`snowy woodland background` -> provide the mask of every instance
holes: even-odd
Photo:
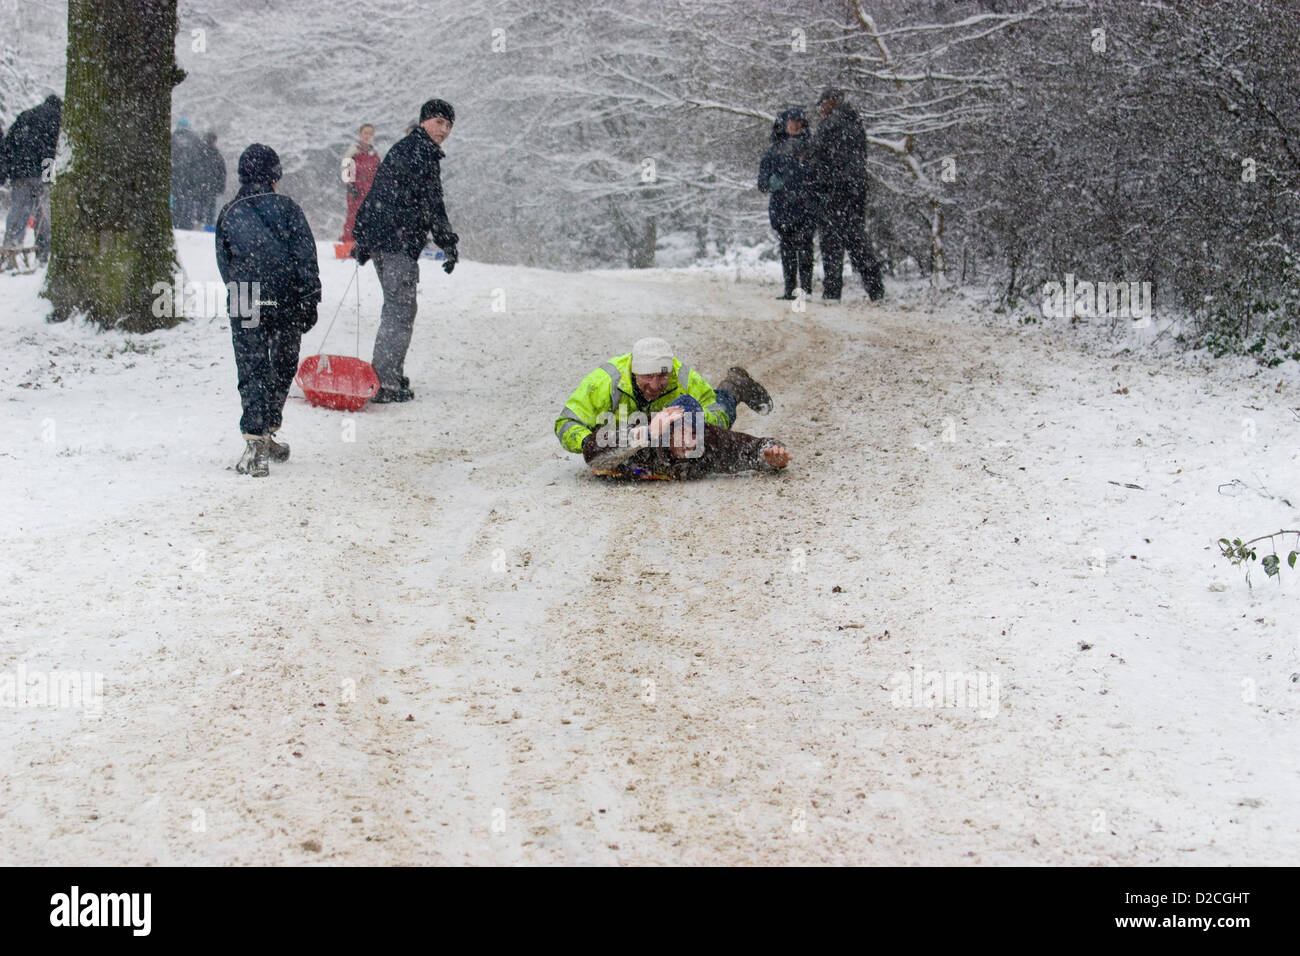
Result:
[[[1098,2],[463,0],[182,0],[174,50],[186,79],[147,87],[118,127],[137,155],[159,152],[177,116],[216,133],[229,168],[250,141],[272,144],[318,238],[323,307],[300,352],[369,355],[383,300],[375,270],[332,256],[345,208],[338,163],[358,124],[372,122],[386,152],[428,97],[446,97],[458,111],[442,174],[462,258],[452,275],[425,260],[407,370],[418,399],[342,414],[290,393],[282,425],[294,457],[257,482],[234,472],[243,442],[230,323],[221,304],[128,327],[128,306],[156,320],[142,246],[164,274],[221,290],[211,233],[170,228],[165,178],[134,175],[125,201],[104,177],[127,151],[97,139],[110,66],[149,79],[123,51],[142,36],[154,66],[171,46],[167,0],[75,0],[70,70],[66,2],[0,0],[0,122],[69,88],[63,119],[77,161],[58,171],[50,268],[0,276],[1,538],[0,772],[0,864],[840,864],[1273,865],[1300,862],[1300,632],[1296,626],[1300,389],[1297,292],[1300,2]],[[625,485],[595,478],[554,440],[555,413],[586,372],[646,334],[661,335],[710,382],[741,363],[772,391],[771,415],[740,408],[737,430],[786,442],[795,458],[783,472]],[[756,170],[775,114],[833,84],[848,89],[870,132],[871,234],[890,267],[879,304],[850,279],[838,306],[776,301],[780,271]],[[1152,282],[1157,320],[1046,318],[1043,287],[1071,275],[1095,282]],[[56,322],[47,279],[59,270],[122,299],[120,311]],[[94,17],[113,8],[157,14],[117,34]],[[50,689],[71,677],[95,690],[67,700]]]
[[[872,137],[870,233],[896,275],[917,273],[980,288],[1006,305],[1036,301],[1043,284],[1070,273],[1103,281],[1151,281],[1158,310],[1194,320],[1180,329],[1192,344],[1253,353],[1270,364],[1300,355],[1295,315],[1300,295],[1300,105],[1292,67],[1300,41],[1300,5],[1295,2],[1089,2],[1014,0],[790,0],[780,3],[728,0],[469,2],[181,0],[176,58],[189,76],[174,90],[173,113],[216,132],[231,173],[240,150],[255,139],[274,145],[285,163],[283,190],[304,205],[319,240],[338,237],[344,208],[338,161],[360,122],[375,123],[381,152],[401,136],[423,100],[436,94],[453,102],[459,115],[444,171],[449,210],[470,259],[571,270],[596,266],[676,265],[743,254],[776,255],[755,173],[773,117],[790,104],[808,108],[827,84],[847,87]],[[66,4],[5,0],[0,5],[0,116],[6,122],[63,84]]]

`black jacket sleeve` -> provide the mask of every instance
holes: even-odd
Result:
[[[772,173],[772,156],[771,149],[765,153],[760,162],[757,187],[761,192],[768,193],[770,190],[770,180]]]
[[[231,280],[229,276],[230,270],[230,251],[227,243],[225,219],[226,209],[223,208],[217,219],[215,234],[215,253],[218,268],[223,284],[228,284]]]
[[[459,238],[452,230],[446,213],[440,177],[440,168],[435,165],[435,173],[431,177],[426,197],[425,220],[429,225],[434,241],[442,250],[447,251],[457,246]]]

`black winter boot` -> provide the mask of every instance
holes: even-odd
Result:
[[[393,389],[381,386],[374,396],[370,397],[370,402],[375,404],[396,403],[411,401],[414,397],[413,391],[407,387],[400,387]]]
[[[717,388],[727,391],[740,402],[747,405],[760,415],[765,415],[771,412],[773,403],[769,392],[752,378],[743,367],[730,367],[726,377]]]

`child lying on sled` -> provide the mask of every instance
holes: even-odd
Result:
[[[584,460],[595,474],[613,477],[691,479],[714,473],[732,473],[751,470],[780,470],[787,466],[791,457],[785,446],[776,439],[752,436],[706,423],[702,406],[694,397],[683,395],[654,415],[648,424],[632,424],[621,428],[611,424],[598,429],[584,439],[582,446]]]

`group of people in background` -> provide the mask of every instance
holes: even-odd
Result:
[[[171,139],[171,208],[174,228],[190,230],[215,227],[216,202],[226,189],[227,166],[216,145],[217,133],[209,130],[200,139],[186,116],[178,117]],[[373,124],[363,124],[358,131],[356,141],[345,151],[340,172],[345,190],[347,210],[341,242],[352,244],[353,232],[356,215],[374,180],[381,158],[373,143],[375,132]]]
[[[869,298],[879,300],[884,292],[881,268],[865,230],[867,183],[865,131],[858,113],[849,105],[842,90],[828,87],[817,102],[818,126],[811,131],[804,110],[791,107],[780,114],[772,127],[770,147],[761,159],[757,187],[769,195],[769,221],[778,234],[784,284],[782,299],[796,299],[796,288],[806,297],[812,294],[813,237],[820,233],[823,268],[823,302],[837,302],[841,298],[844,254],[847,250],[854,270],[859,274]]]
[[[178,117],[171,139],[171,208],[174,228],[189,230],[215,226],[216,201],[226,188],[227,171],[225,162],[216,146],[217,134],[210,130],[201,138],[192,130],[189,118]]]
[[[2,244],[6,263],[12,264],[14,253],[22,248],[30,220],[34,225],[36,259],[41,266],[48,262],[51,242],[49,197],[62,114],[62,98],[52,94],[41,104],[19,114],[7,132],[0,128],[0,184],[11,183],[11,204],[5,224]]]
[[[238,164],[239,192],[219,213],[215,227],[216,261],[226,288],[242,413],[240,423],[245,450],[234,470],[255,477],[267,476],[271,462],[287,461],[290,447],[275,438],[297,366],[302,334],[314,326],[322,293],[315,239],[299,205],[275,191],[283,172],[278,156],[272,147],[255,142],[243,151]],[[413,332],[420,255],[431,236],[444,252],[443,270],[450,274],[456,266],[458,238],[446,218],[440,177],[441,145],[450,134],[456,116],[450,103],[433,98],[422,105],[418,120],[381,160],[373,146],[374,129],[368,123],[359,129],[357,142],[344,157],[341,172],[349,203],[344,238],[359,266],[373,259],[385,298],[371,362],[381,385],[371,402],[404,402],[415,398],[403,366]],[[238,290],[251,287],[259,290],[246,313]]]
[[[296,369],[302,334],[315,325],[322,289],[315,240],[301,207],[275,190],[283,172],[275,149],[257,142],[245,149],[238,163],[239,192],[214,218],[216,199],[225,189],[226,169],[211,131],[201,140],[182,116],[172,136],[172,209],[175,228],[214,227],[218,269],[228,290],[251,286],[260,290],[247,315],[240,307],[240,293],[233,291],[228,304],[242,410],[241,431],[247,447],[235,470],[246,475],[267,475],[270,461],[287,461],[290,449],[275,438]],[[571,397],[555,426],[560,443],[603,473],[641,476],[666,470],[684,478],[698,472],[757,467],[784,468],[789,452],[778,442],[729,432],[738,402],[769,412],[771,395],[737,365],[715,391],[675,357],[663,339],[651,338],[602,366]],[[360,266],[373,259],[385,298],[371,362],[381,385],[372,402],[405,402],[415,397],[403,369],[414,326],[419,258],[430,237],[444,251],[443,269],[450,275],[458,260],[458,236],[452,231],[443,202],[439,161],[456,116],[449,102],[433,98],[422,105],[419,119],[382,159],[374,146],[374,126],[362,124],[340,165],[348,209],[341,240]],[[865,231],[866,137],[860,118],[837,88],[819,97],[815,131],[800,108],[779,115],[760,166],[758,189],[770,194],[769,218],[779,237],[785,299],[812,292],[813,237],[820,233],[823,262],[823,300],[834,301],[841,297],[843,260],[846,250],[871,299],[883,296],[881,270]],[[14,182],[14,200],[4,234],[8,248],[33,214],[37,217],[37,249],[43,263],[49,257],[49,167],[57,144],[62,101],[55,95],[21,115],[0,142],[0,174]],[[599,440],[601,419],[633,409],[647,416],[648,428],[612,456]],[[663,440],[687,415],[698,416],[697,427],[671,439]]]

